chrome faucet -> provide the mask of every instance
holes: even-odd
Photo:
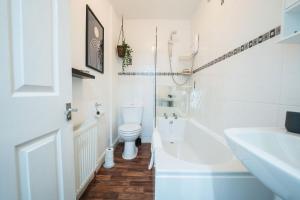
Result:
[[[178,117],[176,113],[171,114],[173,115],[174,119],[178,119]]]
[[[168,117],[166,113],[163,114],[163,115],[165,119],[168,119]]]

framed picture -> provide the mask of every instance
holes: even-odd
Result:
[[[101,73],[104,73],[104,28],[100,22],[92,11],[88,5],[86,5],[86,66],[95,70]]]

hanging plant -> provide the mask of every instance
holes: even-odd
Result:
[[[123,40],[122,46],[123,46],[125,50],[125,54],[123,58],[122,66],[122,70],[125,71],[126,68],[130,65],[132,65],[132,53],[133,51],[131,47],[124,41]]]
[[[122,66],[123,73],[125,70],[125,68],[132,64],[132,54],[133,50],[132,49],[126,42],[124,34],[124,29],[123,16],[122,19],[122,23],[120,32],[118,41],[117,50],[118,56],[123,59]],[[120,42],[120,41],[122,41],[121,45]]]

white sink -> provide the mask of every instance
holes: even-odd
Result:
[[[266,128],[244,128],[240,129],[229,129],[224,131],[228,142],[231,148],[235,154],[249,170],[255,176],[281,198],[287,200],[300,200],[300,136],[286,132],[286,129]]]

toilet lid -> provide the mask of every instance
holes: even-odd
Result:
[[[119,127],[119,131],[124,132],[135,132],[140,130],[141,128],[142,127],[138,124],[124,124]]]

